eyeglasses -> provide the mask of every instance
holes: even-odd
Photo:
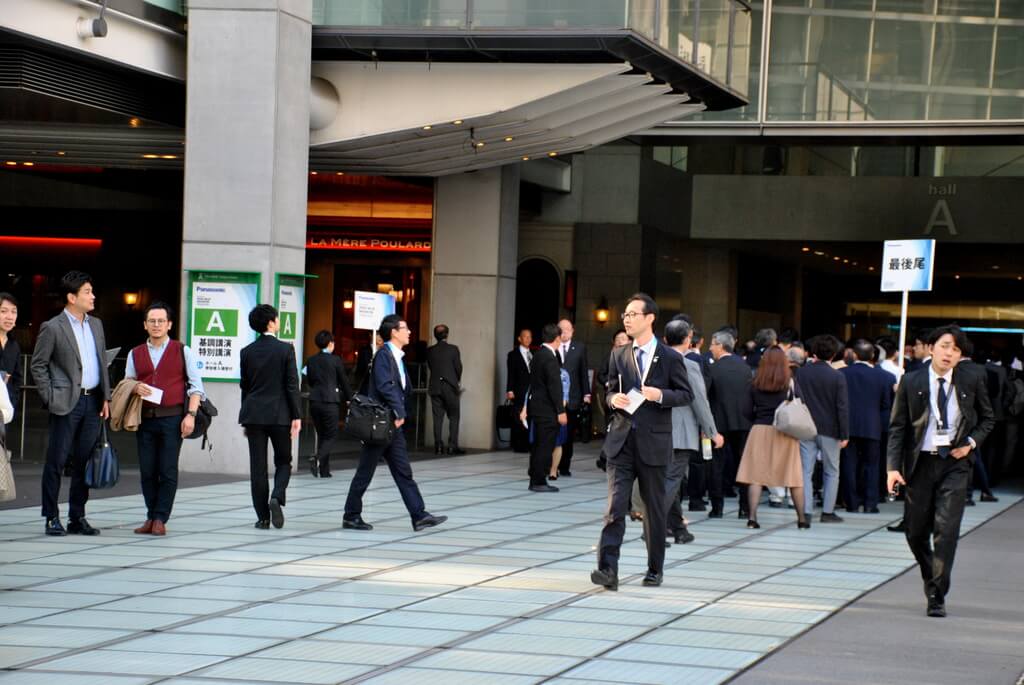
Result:
[[[163,325],[168,323],[168,319],[148,319],[144,322],[148,325]]]
[[[621,318],[624,321],[631,320],[637,317],[645,316],[646,314],[644,312],[632,311],[627,311],[622,313]]]

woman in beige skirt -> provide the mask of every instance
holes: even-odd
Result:
[[[803,502],[803,475],[798,440],[776,430],[773,426],[774,414],[779,405],[787,399],[790,389],[791,375],[786,355],[780,347],[773,347],[766,351],[761,359],[750,389],[750,402],[747,406],[747,412],[753,423],[741,460],[736,481],[748,484],[749,528],[760,528],[757,519],[757,508],[764,486],[790,487],[794,502]],[[810,528],[810,523],[805,518],[801,505],[796,508],[798,528]]]

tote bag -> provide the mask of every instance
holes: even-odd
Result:
[[[795,395],[794,382],[791,380],[788,398],[779,405],[774,414],[773,427],[781,433],[800,440],[813,440],[817,435],[816,427],[812,417],[807,407],[800,398]]]

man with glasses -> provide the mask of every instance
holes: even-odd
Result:
[[[350,484],[343,519],[343,529],[372,530],[373,526],[362,519],[363,497],[372,480],[379,458],[385,460],[411,518],[413,528],[416,532],[441,524],[447,520],[447,516],[435,516],[426,511],[422,496],[413,476],[402,429],[411,410],[412,385],[405,368],[402,349],[410,343],[411,332],[406,322],[397,313],[383,317],[379,330],[380,337],[386,342],[373,357],[369,370],[368,391],[370,397],[388,406],[394,421],[395,430],[393,438],[388,445],[363,445],[357,470]]]
[[[180,342],[169,338],[173,322],[173,311],[169,305],[156,300],[145,310],[144,327],[149,336],[146,343],[133,348],[127,358],[125,378],[138,380],[133,392],[143,398],[142,420],[137,433],[141,485],[147,511],[145,522],[133,531],[137,534],[164,536],[177,490],[179,454],[183,440],[195,430],[195,418],[204,393],[198,362],[193,351]]]
[[[592,582],[612,590],[618,587],[618,564],[634,480],[639,481],[640,493],[650,512],[665,512],[667,468],[673,457],[671,408],[691,404],[693,397],[682,356],[657,340],[652,330],[659,309],[650,295],[638,293],[629,298],[622,316],[626,331],[633,343],[611,351],[607,404],[614,412],[604,447],[607,456],[608,504],[598,550],[598,568],[590,574]],[[662,585],[667,517],[659,515],[644,516],[644,530],[648,553],[648,569],[642,583],[646,586]]]

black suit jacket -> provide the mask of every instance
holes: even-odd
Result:
[[[810,412],[819,435],[830,437],[841,441],[850,438],[849,422],[848,391],[845,376],[825,361],[811,361],[798,368],[795,375],[796,381],[800,388],[801,397]]]
[[[306,374],[310,393],[309,397],[310,401],[336,404],[349,401],[352,395],[342,360],[337,355],[320,352],[309,357],[306,362]]]
[[[370,397],[388,405],[396,419],[404,419],[411,413],[412,381],[407,375],[405,388],[402,387],[398,362],[386,343],[377,351],[372,360],[368,391]]]
[[[299,384],[293,347],[271,335],[261,335],[257,340],[243,348],[240,353],[241,386],[241,406],[239,414],[239,423],[245,425],[286,425],[301,417],[299,401]]]
[[[662,389],[662,403],[644,401],[631,416],[624,411],[612,407],[611,400],[614,394],[624,391],[628,392],[640,385],[640,375],[631,344],[612,350],[610,360],[608,406],[614,412],[604,445],[604,451],[611,463],[616,461],[635,422],[637,447],[642,463],[653,466],[667,465],[673,459],[671,408],[691,404],[693,396],[682,356],[659,341],[649,365],[645,386]]]
[[[563,393],[560,372],[561,366],[558,356],[545,346],[541,346],[534,354],[531,365],[528,407],[528,416],[533,419],[550,422],[557,421],[557,415],[565,412],[566,408],[563,402]]]
[[[710,374],[712,381],[709,392],[709,399],[717,428],[721,432],[750,430],[752,424],[744,410],[750,394],[749,386],[752,380],[751,369],[742,358],[733,353],[718,359],[710,368]]]
[[[893,375],[864,363],[855,363],[842,369],[840,373],[845,377],[849,396],[849,429],[851,437],[880,440],[882,434],[888,427],[881,422],[882,415],[888,416],[891,410]]]
[[[430,373],[428,391],[429,395],[441,395],[442,382],[448,385],[457,392],[461,382],[462,368],[460,353],[458,347],[450,344],[446,341],[441,341],[427,349],[426,359]]]
[[[927,367],[905,374],[899,383],[891,415],[887,456],[887,469],[901,472],[905,479],[909,479],[914,471],[931,415],[929,371]],[[952,384],[955,389],[961,418],[953,442],[954,447],[966,445],[970,436],[979,448],[994,426],[993,413],[982,373],[959,366],[953,370]],[[968,458],[974,460],[977,450],[972,450]]]
[[[1009,403],[1009,377],[1007,371],[1004,367],[991,363],[986,363],[984,366],[988,391],[996,421],[1004,421],[1007,417],[1007,410]]]
[[[568,408],[572,410],[579,409],[582,403],[583,396],[591,394],[586,348],[582,343],[571,341],[563,365],[570,377],[570,387]],[[561,342],[558,342],[558,349],[561,349]]]
[[[517,408],[522,408],[525,398],[530,386],[530,370],[518,346],[508,353],[506,363],[507,374],[506,391],[514,394],[514,403]]]

